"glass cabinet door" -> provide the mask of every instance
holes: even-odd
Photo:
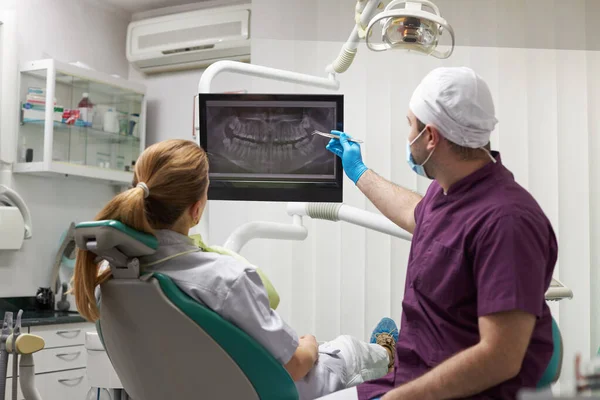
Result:
[[[21,74],[20,97],[20,126],[18,140],[18,145],[17,162],[43,162],[44,144],[45,109],[46,103],[45,97],[47,82],[47,69],[30,71]],[[62,157],[58,152],[51,157],[58,159]],[[55,120],[59,118],[55,113]],[[59,108],[55,112],[60,113]]]
[[[130,171],[133,164],[137,159],[140,153],[140,117],[142,110],[143,95],[124,91],[118,88],[93,82],[89,82],[87,89],[88,101],[91,105],[87,108],[88,114],[86,164],[94,167],[114,169],[122,171]]]
[[[18,160],[19,163],[55,161],[84,166],[130,172],[140,153],[142,129],[141,123],[144,95],[123,88],[62,72],[57,68],[56,73],[53,106],[52,160],[44,160],[44,140],[46,97],[48,69],[21,72],[20,98],[21,102]]]

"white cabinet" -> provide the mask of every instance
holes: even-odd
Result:
[[[20,70],[20,104],[18,134],[17,162],[13,169],[15,173],[25,173],[43,176],[69,176],[106,181],[116,185],[129,184],[133,177],[132,167],[145,147],[145,119],[146,113],[145,86],[125,79],[49,59],[22,63]]]
[[[62,371],[43,374],[36,374],[35,381],[35,385],[43,400],[84,400],[90,388],[84,368],[81,369]],[[12,400],[12,378],[7,379],[6,400]],[[19,386],[18,391],[18,400],[25,400]]]
[[[35,371],[36,373],[35,384],[43,400],[83,400],[90,388],[86,373],[86,367],[87,353],[85,349],[85,332],[96,332],[95,324],[87,323],[53,325],[43,326],[34,326],[29,328],[29,333],[43,337],[46,345],[42,351],[34,354]],[[12,378],[7,378],[6,400],[12,400]],[[24,400],[20,388],[19,381],[18,400]],[[9,365],[8,376],[12,377],[12,360]]]
[[[36,374],[46,373],[55,371],[82,368],[86,368],[87,356],[86,348],[83,345],[79,346],[61,347],[46,349],[34,354],[35,370]],[[7,372],[7,377],[13,377],[13,371],[12,356],[9,356],[9,368]]]
[[[85,332],[95,332],[96,330],[94,324],[86,323],[79,323],[77,324],[51,325],[43,326],[35,326],[31,327],[29,333],[34,334],[43,338],[45,342],[45,349],[60,347],[83,345],[85,344]]]

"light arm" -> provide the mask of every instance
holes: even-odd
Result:
[[[377,14],[380,0],[359,0],[356,5],[356,23],[347,41],[342,48],[337,58],[325,69],[329,72],[343,73],[350,67],[357,53],[357,48],[361,39],[365,37],[365,31],[374,15]]]
[[[325,78],[262,66],[233,61],[222,60],[212,64],[205,70],[199,82],[198,89],[199,93],[210,93],[212,80],[221,73],[226,72],[285,82],[292,83],[332,90],[338,90],[340,85],[333,74],[329,74],[329,78]]]

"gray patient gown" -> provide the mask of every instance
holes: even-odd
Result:
[[[252,266],[244,264],[229,256],[201,251],[189,237],[170,230],[157,230],[155,234],[159,242],[159,246],[155,254],[140,258],[142,272],[159,272],[171,278],[180,289],[195,300],[209,308],[244,331],[266,349],[283,365],[288,363],[298,347],[299,339],[297,334],[269,305],[268,296],[260,277]],[[301,399],[313,399],[358,383],[385,375],[388,361],[386,351],[377,346],[364,343],[347,336],[343,336],[333,341],[321,346],[318,362],[304,379],[296,383]],[[348,370],[351,363],[356,373]]]

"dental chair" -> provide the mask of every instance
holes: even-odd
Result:
[[[551,384],[556,383],[559,379],[562,367],[563,355],[563,340],[558,325],[552,317],[552,334],[554,349],[551,359],[542,377],[537,386],[538,389],[544,389],[549,388]]]
[[[127,393],[133,400],[163,400],[168,398],[197,399],[201,398],[287,400],[299,399],[294,383],[284,367],[246,333],[189,297],[179,289],[169,277],[158,273],[140,274],[138,257],[153,254],[159,244],[154,236],[136,231],[117,221],[96,221],[78,224],[75,230],[75,238],[78,248],[92,251],[98,258],[109,262],[113,278],[101,285],[100,319],[97,323],[97,330],[113,366]],[[561,371],[563,348],[560,332],[553,318],[552,322],[554,353],[537,389],[545,389],[558,380]]]
[[[154,273],[140,276],[138,257],[153,254],[158,245],[154,236],[133,230],[117,221],[97,221],[78,224],[74,232],[78,248],[92,251],[98,258],[109,262],[113,278],[100,286],[101,296],[99,302],[101,316],[97,324],[97,330],[113,366],[127,393],[133,400],[196,399],[298,399],[298,394],[293,381],[283,366],[267,351],[244,332],[186,295],[165,275]]]

